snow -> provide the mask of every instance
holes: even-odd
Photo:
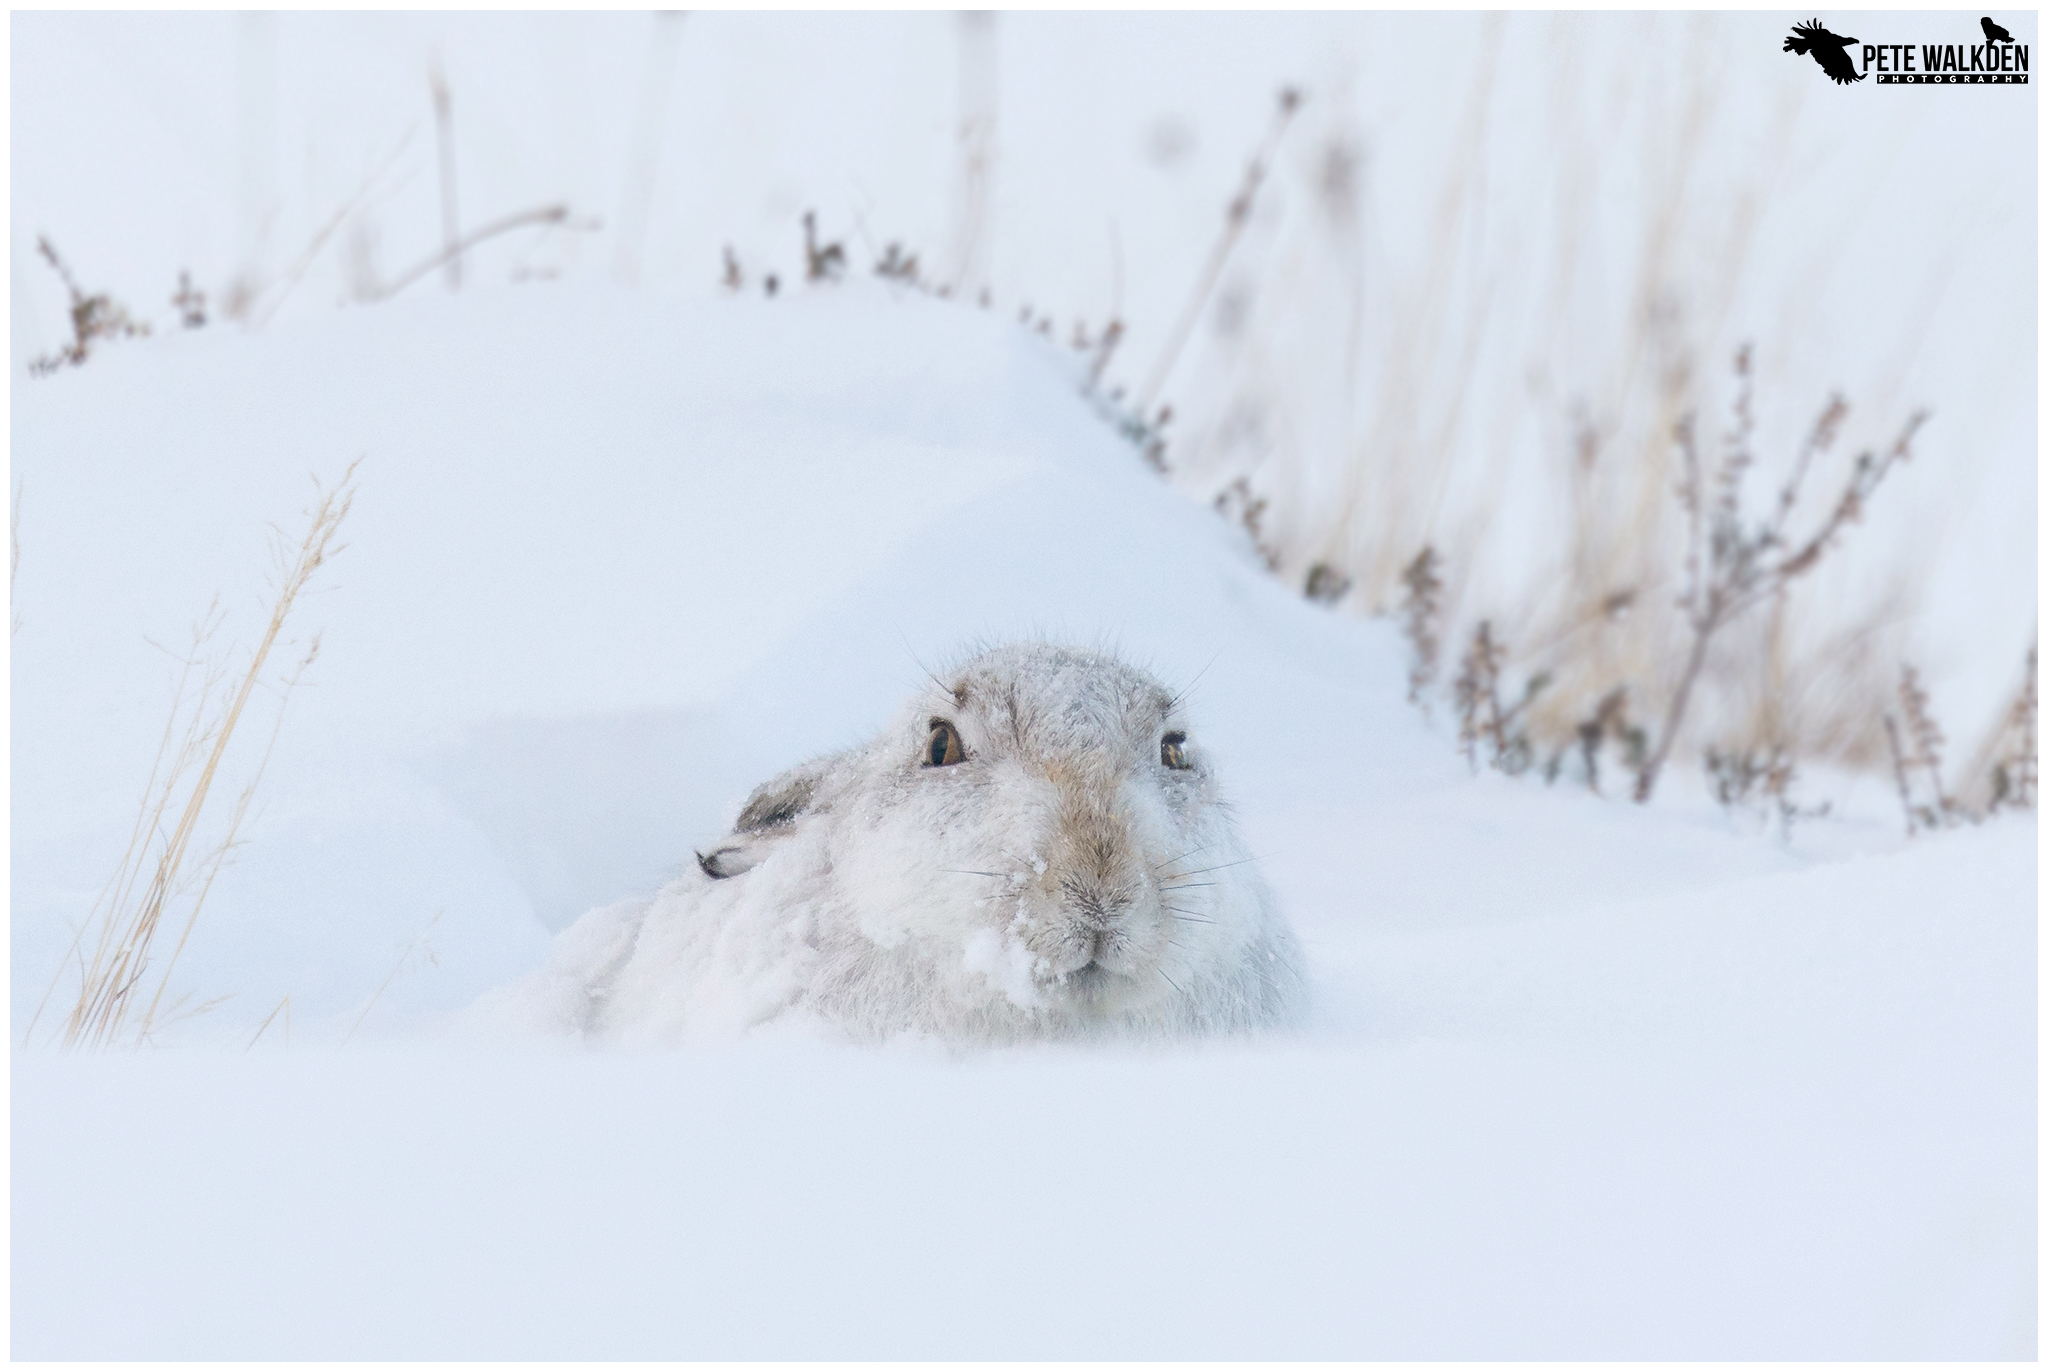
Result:
[[[16,1176],[91,1175],[89,1191],[17,1186],[17,1234],[63,1235],[15,1266],[16,1356],[394,1357],[1161,1358],[1835,1358],[2024,1356],[2033,1342],[2032,937],[2010,914],[2032,891],[2018,826],[1795,879],[1751,908],[1695,900],[1532,922],[1480,951],[1514,967],[1481,978],[1404,956],[1381,976],[1453,988],[1432,1006],[1289,1045],[1153,1054],[1012,1053],[957,1062],[914,1050],[858,1054],[778,1041],[717,1053],[513,1056],[383,1052],[19,1062],[17,1092],[62,1094],[65,1116],[16,1111]],[[1602,1013],[1581,1000],[1620,975],[1648,979]],[[1574,964],[1620,930],[1625,942],[1594,970]],[[145,1139],[123,1125],[139,1115],[170,1126]],[[1910,901],[1884,910],[1879,883],[1899,883]],[[2004,857],[2005,880],[1969,876]]]
[[[171,649],[219,595],[218,654],[239,664],[262,622],[268,523],[295,537],[314,488],[361,456],[356,508],[287,636],[322,652],[289,704],[241,846],[209,895],[173,987],[227,1000],[139,1053],[12,1052],[12,1355],[18,1358],[2031,1358],[2036,1355],[2037,837],[2032,815],[1906,840],[1886,778],[1813,774],[1802,785],[1834,810],[1780,838],[1714,807],[1687,766],[1650,807],[1466,769],[1450,722],[1405,703],[1406,654],[1393,625],[1317,609],[1263,572],[1239,533],[1157,478],[1079,395],[1080,363],[1010,320],[866,281],[728,300],[679,281],[688,242],[652,234],[640,288],[530,280],[336,311],[308,296],[259,333],[214,328],[107,347],[85,367],[12,387],[12,473],[22,486],[11,672],[11,1021],[16,1043],[120,850],[170,703]],[[1314,1015],[1301,1032],[1219,1043],[959,1052],[921,1041],[858,1049],[804,1023],[674,1051],[607,1051],[492,1032],[464,1009],[543,964],[553,936],[590,908],[648,896],[725,829],[753,786],[803,759],[871,737],[939,663],[973,644],[1030,637],[1112,648],[1178,688],[1309,965]],[[474,144],[504,209],[558,187],[518,182],[536,166],[616,186],[620,169],[577,163],[575,132],[611,117],[565,98],[621,32],[609,18],[553,52],[545,29],[503,20],[501,57],[562,69],[531,129],[508,113]],[[232,122],[157,81],[100,83],[121,114],[18,140],[17,198],[64,208],[59,243],[117,258],[104,187],[73,176],[110,129]],[[16,65],[17,101],[50,101],[83,51],[198,53],[188,24],[24,16],[15,27],[62,60]],[[1215,70],[1242,101],[1200,128],[1205,183],[1174,191],[1212,216],[1278,48],[1233,77],[1223,18],[1158,72]],[[1970,407],[1989,443],[1951,513],[2032,503],[2033,391]],[[1979,559],[1949,557],[1931,604],[1957,625],[2024,620],[2005,570],[2034,551],[2001,523]],[[231,175],[166,158],[145,192],[178,210],[145,255],[220,250]],[[276,698],[264,692],[228,755],[219,798],[252,776]],[[1969,371],[1972,312],[1961,309],[1915,366]],[[348,18],[278,29],[290,46],[366,41]],[[1042,267],[1079,241],[1072,225],[1019,236]],[[909,97],[858,117],[899,132],[930,122]],[[326,175],[355,184],[354,160],[308,135]],[[796,191],[768,185],[759,223],[785,226]],[[302,96],[315,109],[352,109],[340,76]],[[1209,219],[1156,278],[1185,281]],[[1995,247],[2034,223],[2008,215],[1980,226]],[[1057,179],[1009,163],[1006,197]],[[936,40],[902,19],[905,69]],[[15,311],[16,359],[47,344]],[[1014,99],[1012,128],[1051,112]],[[1057,32],[1020,23],[1025,52]]]
[[[1743,1051],[1412,1037],[1161,1055],[1012,1054],[961,1063],[917,1053],[832,1053],[785,1042],[677,1055],[508,1057],[318,1051],[291,1057],[22,1063],[17,1092],[62,1094],[65,1116],[16,1111],[16,1176],[86,1174],[100,1183],[77,1191],[17,1186],[16,1235],[62,1235],[15,1264],[15,1356],[642,1358],[1332,1358],[1830,1358],[2024,1356],[2033,1341],[2031,1065],[1945,1054],[1997,1044],[1954,1033],[1925,1043],[1939,1060],[1754,1042]],[[138,1115],[168,1124],[145,1140],[124,1125]]]
[[[865,287],[762,305],[539,288],[390,306],[252,339],[209,334],[129,348],[16,394],[15,467],[26,488],[15,661],[13,934],[16,1034],[111,857],[167,702],[161,639],[221,589],[237,633],[255,619],[263,521],[304,503],[305,471],[366,454],[348,542],[306,615],[324,650],[288,711],[249,840],[210,897],[177,983],[234,999],[140,1057],[15,1053],[14,1354],[25,1357],[1728,1357],[2027,1356],[2033,1347],[2035,835],[2023,820],[1905,843],[1871,784],[1781,844],[1681,793],[1651,809],[1466,771],[1445,724],[1407,706],[1392,626],[1329,616],[1269,581],[1221,523],[1164,487],[1078,397],[1067,359],[988,315]],[[1248,837],[1306,947],[1318,1011],[1308,1031],[1259,1043],[1103,1052],[850,1050],[798,1028],[721,1049],[618,1055],[480,1040],[447,1017],[541,961],[547,932],[590,905],[647,893],[776,769],[872,732],[934,661],[971,640],[1037,632],[1107,642],[1182,684]],[[407,964],[342,1047],[402,948],[435,916],[436,965]],[[287,992],[295,1026],[233,1053]]]

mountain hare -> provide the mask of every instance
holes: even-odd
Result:
[[[1027,642],[980,653],[913,698],[890,727],[864,746],[816,758],[762,785],[746,802],[730,835],[697,858],[697,867],[650,898],[591,911],[558,937],[547,965],[511,993],[556,1028],[630,1043],[725,1035],[778,1017],[816,1017],[866,1039],[907,1032],[961,1042],[1239,1031],[1286,1021],[1300,1005],[1303,987],[1296,942],[1237,836],[1208,759],[1170,692],[1148,674],[1106,655]]]

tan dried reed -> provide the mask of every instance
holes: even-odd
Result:
[[[318,652],[318,635],[280,691],[278,712],[259,763],[237,800],[222,839],[195,859],[192,846],[227,749],[296,604],[317,571],[346,547],[335,540],[354,500],[357,459],[332,490],[319,485],[306,532],[295,549],[276,529],[277,574],[266,629],[231,694],[216,694],[225,674],[206,660],[206,646],[221,623],[217,601],[194,629],[192,649],[185,655],[162,739],[124,852],[23,1035],[27,1043],[65,970],[76,961],[80,987],[58,1039],[66,1049],[140,1046],[181,1007],[182,997],[165,1004],[166,989],[221,867],[238,843],[239,830],[270,758],[291,692]],[[145,1006],[141,1001],[159,933],[173,905],[189,891],[193,896],[182,930]],[[79,952],[87,930],[97,930],[90,962]],[[187,697],[195,671],[202,675],[198,691]],[[166,834],[164,822],[175,813],[175,822]]]

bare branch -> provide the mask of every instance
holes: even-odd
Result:
[[[535,224],[560,225],[575,229],[594,229],[599,226],[596,220],[573,220],[567,204],[554,204],[509,215],[475,230],[404,272],[375,298],[380,301],[392,298],[414,283],[483,241],[514,229]]]
[[[1831,397],[1799,451],[1769,519],[1755,524],[1743,518],[1741,493],[1746,474],[1755,461],[1751,443],[1754,427],[1751,349],[1745,344],[1735,356],[1736,393],[1711,502],[1707,500],[1693,417],[1681,417],[1674,435],[1680,458],[1678,497],[1689,519],[1684,587],[1680,599],[1693,640],[1666,713],[1664,725],[1637,780],[1636,800],[1648,801],[1674,745],[1715,634],[1755,605],[1782,595],[1792,581],[1812,571],[1846,526],[1856,520],[1890,471],[1911,457],[1911,442],[1928,416],[1924,410],[1913,414],[1884,454],[1859,454],[1837,500],[1815,530],[1797,545],[1789,543],[1784,529],[1815,459],[1831,448],[1848,408],[1839,395]]]

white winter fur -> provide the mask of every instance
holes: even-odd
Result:
[[[910,700],[887,730],[863,747],[816,759],[758,788],[730,837],[652,898],[591,911],[557,939],[548,963],[509,997],[559,1029],[627,1043],[717,1037],[788,1016],[821,1017],[864,1039],[908,1032],[962,1042],[1235,1031],[1281,1022],[1299,1007],[1303,989],[1296,944],[1238,837],[1205,753],[1172,695],[1149,675],[1106,655],[1024,643],[980,653]],[[957,731],[962,760],[933,766],[932,737],[941,721]]]

